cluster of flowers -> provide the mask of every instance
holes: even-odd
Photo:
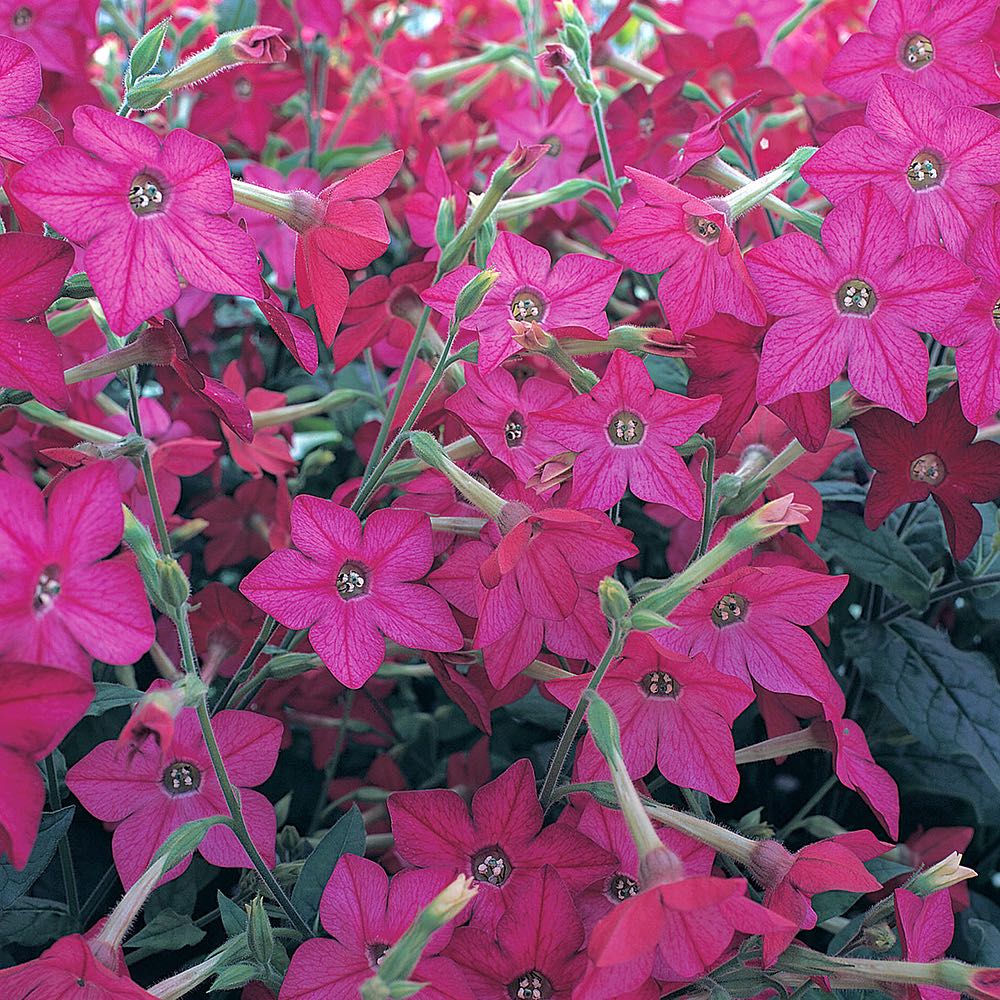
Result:
[[[189,4],[167,18],[139,3],[0,0],[0,760],[0,855],[20,906],[48,866],[66,891],[48,938],[16,937],[0,975],[3,998],[184,997],[209,980],[250,1000],[420,996],[433,1000],[654,1000],[666,994],[761,996],[810,987],[880,989],[896,997],[1000,997],[1000,970],[945,959],[972,872],[959,864],[973,830],[917,831],[901,846],[898,785],[876,761],[831,652],[830,610],[853,580],[817,550],[825,501],[815,481],[865,467],[864,526],[876,533],[899,508],[933,498],[956,566],[982,541],[983,507],[1000,495],[1000,150],[997,4],[975,0],[809,0],[559,3],[341,4],[307,0]],[[121,947],[149,895],[185,879],[193,897],[214,879],[221,909],[176,945],[148,918],[138,958],[198,943],[211,922],[226,934],[198,963],[143,989]],[[758,809],[732,830],[711,813],[741,795],[741,767],[809,750],[831,779],[778,836]],[[860,797],[854,831],[808,812],[835,783]],[[426,749],[436,719],[456,733],[454,753]],[[817,926],[843,936],[827,954],[811,949]],[[403,767],[405,751],[424,743],[424,765]],[[98,837],[80,868],[80,827]],[[104,919],[115,877],[127,894]],[[104,850],[114,878],[91,872]],[[51,835],[67,801],[76,814]]]

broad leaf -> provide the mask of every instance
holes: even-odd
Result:
[[[19,871],[8,861],[0,862],[0,910],[4,910],[20,897],[26,893],[46,869],[54,857],[60,841],[69,829],[75,810],[75,806],[67,806],[55,812],[43,814],[41,820],[37,837],[28,861],[23,870]]]
[[[176,950],[199,943],[205,936],[206,931],[197,927],[191,917],[177,913],[171,910],[163,910],[157,914],[139,931],[125,941],[124,947],[129,948],[145,947],[160,951],[169,951]]]
[[[365,835],[364,824],[357,806],[353,805],[322,838],[306,860],[292,893],[292,902],[307,923],[311,925],[318,914],[320,899],[338,860],[345,854],[364,855]]]

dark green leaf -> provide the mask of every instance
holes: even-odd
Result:
[[[143,692],[120,684],[105,682],[95,682],[96,694],[85,715],[90,716],[99,716],[112,709],[125,706],[132,706],[143,696]]]
[[[974,917],[968,917],[964,925],[964,935],[970,952],[967,956],[968,961],[980,966],[993,967],[1000,966],[1000,930],[991,923]]]
[[[216,894],[222,922],[228,936],[234,937],[247,929],[247,914],[245,910],[220,891]]]
[[[148,31],[135,45],[130,56],[126,80],[128,86],[147,74],[155,67],[159,59],[165,35],[170,22],[167,18]]]
[[[68,931],[68,914],[64,904],[58,901],[22,896],[0,911],[0,939],[7,945],[19,945],[35,947],[45,946]]]
[[[60,841],[69,829],[75,810],[75,806],[67,806],[54,813],[43,813],[33,849],[24,869],[19,871],[7,860],[0,863],[0,910],[4,909],[26,893],[46,869],[54,856]]]
[[[205,931],[195,925],[191,917],[177,913],[171,910],[163,910],[157,914],[139,931],[125,941],[124,947],[129,948],[145,947],[160,951],[169,951],[176,950],[199,943],[205,936]]]
[[[866,497],[866,489],[858,483],[842,480],[821,480],[813,484],[825,502],[850,502],[864,504]]]
[[[306,860],[292,893],[292,903],[310,926],[317,915],[321,896],[338,860],[345,854],[363,855],[365,847],[365,830],[359,809],[355,805],[329,830]]]
[[[216,16],[217,28],[220,33],[247,27],[255,23],[258,13],[258,7],[257,0],[221,0],[216,7]]]

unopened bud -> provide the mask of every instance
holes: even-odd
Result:
[[[175,558],[159,558],[156,563],[157,587],[164,606],[162,610],[175,621],[187,603],[190,593],[190,584],[186,575]]]
[[[456,230],[455,225],[455,200],[452,195],[441,199],[439,206],[435,224],[435,241],[439,248],[443,248],[454,238]]]
[[[941,889],[946,889],[977,876],[977,872],[962,865],[963,855],[958,852],[952,852],[948,856],[916,875],[906,886],[907,890],[919,896],[927,896]]]
[[[882,953],[890,951],[896,943],[897,939],[895,934],[887,923],[883,921],[871,927],[862,927],[860,942],[862,946],[876,952]]]
[[[460,914],[474,899],[478,891],[472,878],[464,875],[459,875],[428,904],[427,911],[429,917],[439,922],[442,927],[449,922],[457,918]]]
[[[158,745],[161,760],[172,744],[175,720],[185,703],[185,693],[182,688],[171,686],[150,691],[145,694],[134,709],[132,715],[123,728],[117,740],[119,747],[127,748],[129,754],[133,755],[140,750],[151,735]]]
[[[630,619],[632,630],[646,632],[662,628],[671,628],[675,627],[668,619],[657,613],[645,608],[637,607],[632,611]]]
[[[456,300],[454,317],[456,322],[460,323],[471,316],[479,309],[488,293],[500,278],[500,273],[492,268],[482,271],[465,284],[458,294]]]
[[[501,165],[498,172],[503,171],[504,175],[512,180],[524,176],[548,153],[551,148],[550,144],[531,144],[523,147],[518,141]]]
[[[658,327],[645,327],[624,324],[611,328],[607,342],[610,349],[619,348],[635,354],[650,354],[658,356],[683,358],[693,355],[693,348],[683,335],[679,336],[668,328]]]
[[[284,653],[276,656],[268,662],[268,676],[276,680],[285,680],[305,673],[315,668],[321,662],[315,654],[303,653]]]
[[[251,956],[263,966],[268,965],[274,950],[274,937],[272,928],[264,906],[264,899],[258,895],[251,903],[244,905],[247,913],[247,943]]]
[[[598,593],[601,609],[605,616],[610,621],[624,624],[628,619],[631,608],[631,603],[626,590],[620,582],[613,577],[604,577],[598,587]]]
[[[743,548],[751,546],[775,536],[788,527],[806,523],[812,507],[794,502],[794,494],[787,495],[766,503],[737,524],[731,531],[734,536],[733,541]]]

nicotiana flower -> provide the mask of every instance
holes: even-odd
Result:
[[[25,163],[57,143],[54,132],[30,113],[38,103],[42,85],[42,77],[38,59],[31,46],[0,33],[0,182],[4,176],[2,160]]]
[[[902,959],[914,963],[934,962],[943,958],[952,942],[954,931],[954,917],[948,892],[943,890],[921,897],[904,889],[896,889],[893,898]],[[956,1000],[962,994],[936,986],[891,984],[891,994],[895,1000]]]
[[[249,237],[224,215],[234,203],[228,166],[220,148],[183,129],[172,129],[163,140],[147,126],[87,105],[73,112],[75,146],[50,149],[22,169],[13,182],[15,194],[29,208],[71,240],[85,247],[83,264],[113,331],[124,336],[145,320],[175,303],[180,293],[178,272],[191,284],[206,291],[258,298],[261,290],[255,247]]]
[[[589,392],[541,414],[537,421],[545,434],[577,454],[573,464],[573,504],[585,508],[608,509],[623,498],[626,487],[639,499],[669,504],[693,519],[702,516],[702,493],[675,447],[682,444],[716,413],[722,400],[715,395],[693,400],[656,388],[641,358],[616,349],[599,383]]]
[[[971,232],[976,231],[998,196],[992,186],[1000,182],[1000,124],[994,116],[974,108],[952,107],[938,95],[909,79],[883,76],[871,94],[865,112],[865,125],[846,127],[831,137],[802,168],[801,176],[836,205],[851,199],[862,185],[872,183],[885,193],[906,223],[910,246],[943,244],[952,253],[962,255]]]
[[[796,392],[810,392],[833,384],[846,364],[853,387],[867,398],[916,421],[925,415],[928,354],[918,331],[936,333],[955,319],[975,289],[976,281],[971,271],[939,246],[910,247],[905,224],[885,194],[868,184],[827,214],[822,227],[823,249],[802,233],[790,233],[750,251],[746,263],[770,311],[780,317],[765,335],[757,386],[759,402],[767,404]]]
[[[499,271],[500,277],[485,296],[482,304],[465,325],[477,331],[479,343],[478,364],[482,375],[487,375],[521,349],[514,339],[510,321],[537,322],[547,329],[577,325],[605,338],[609,327],[605,309],[620,276],[621,267],[613,262],[582,253],[567,253],[553,264],[548,251],[515,234],[504,232],[499,234],[487,258],[487,267]],[[472,265],[462,265],[422,294],[423,301],[446,317],[451,317],[458,292],[478,271]]]
[[[154,638],[154,626],[143,586],[131,554],[105,559],[120,545],[124,522],[117,478],[111,463],[98,462],[67,473],[55,484],[46,502],[34,483],[0,472],[0,491],[6,499],[0,511],[0,560],[5,568],[0,576],[0,655],[14,655],[25,661],[59,665],[89,678],[92,657],[112,664],[132,664],[150,648]]]
[[[384,659],[386,638],[410,648],[450,651],[461,648],[462,636],[444,600],[432,590],[417,583],[429,572],[434,556],[429,519],[423,512],[399,509],[382,509],[370,514],[363,528],[356,514],[332,501],[300,495],[292,502],[291,523],[292,547],[273,552],[245,577],[239,588],[251,601],[289,628],[309,629],[310,643],[336,678],[351,688],[359,688],[373,675]]]
[[[169,834],[186,822],[229,813],[194,708],[183,709],[175,720],[173,739],[166,753],[148,739],[136,752],[129,754],[115,740],[100,743],[66,773],[67,786],[91,814],[106,822],[116,823],[111,848],[119,875],[126,889],[138,879]],[[269,778],[277,759],[283,726],[277,721],[251,712],[224,710],[213,716],[212,727],[230,780],[238,788],[242,811],[253,842],[267,863],[273,865],[276,824],[273,806],[264,795],[252,789]],[[218,824],[209,830],[197,850],[210,864],[220,867],[251,867],[250,859],[230,828]],[[189,858],[168,873],[167,880],[178,877],[189,865]]]
[[[637,196],[622,207],[615,230],[602,245],[632,269],[648,274],[666,270],[658,288],[659,301],[672,331],[678,335],[708,322],[717,313],[727,313],[752,324],[762,325],[766,318],[765,308],[744,264],[742,253],[724,211],[647,172],[626,166],[626,173],[633,180]]]
[[[904,504],[933,497],[941,512],[949,544],[957,561],[966,559],[982,532],[982,518],[973,504],[989,502],[1000,495],[1000,444],[990,441],[975,443],[976,429],[961,413],[958,388],[951,387],[929,406],[925,418],[915,425],[888,411],[873,410],[854,418],[853,422],[864,457],[876,471],[870,483],[865,508],[865,524],[873,530],[883,523],[891,512]]]
[[[990,103],[997,99],[998,83],[992,48],[983,38],[995,18],[994,6],[974,0],[955,0],[949,3],[934,3],[930,0],[878,0],[868,18],[869,31],[853,34],[835,55],[824,76],[824,82],[837,93],[851,100],[865,102],[882,76],[904,77],[939,95],[951,105],[972,105]]]
[[[61,78],[63,87],[76,75],[84,75],[92,49],[87,47],[89,40],[93,35],[98,4],[93,0],[0,0],[0,33],[18,38],[32,49],[43,69],[67,75]]]

